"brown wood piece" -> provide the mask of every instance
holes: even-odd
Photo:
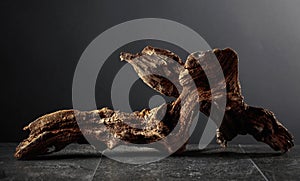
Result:
[[[226,97],[227,102],[224,116],[221,125],[216,131],[217,141],[220,145],[225,147],[227,143],[239,134],[250,134],[257,140],[266,143],[275,150],[288,151],[293,145],[293,137],[283,125],[279,122],[271,111],[261,108],[253,107],[246,104],[242,95],[240,83],[238,77],[238,58],[236,52],[229,48],[202,52],[200,56],[195,57],[195,54],[191,54],[184,63],[177,55],[167,50],[147,46],[142,52],[137,54],[121,53],[120,58],[131,64],[141,79],[150,87],[164,95],[175,97],[176,101],[151,109],[145,109],[139,112],[127,113],[111,110],[107,108],[91,111],[63,110],[42,116],[23,128],[30,131],[29,137],[21,142],[16,148],[15,157],[19,159],[28,158],[61,150],[70,143],[87,143],[86,138],[94,140],[103,143],[106,147],[111,149],[120,144],[120,140],[131,143],[144,144],[155,142],[165,138],[174,128],[178,124],[180,125],[178,134],[172,135],[172,139],[161,145],[170,152],[175,152],[169,144],[179,139],[188,137],[187,132],[191,125],[192,113],[196,109],[196,104],[200,104],[199,111],[208,116],[210,115],[210,108],[213,101],[209,84],[205,73],[199,63],[206,63],[207,70],[213,70],[217,67],[210,63],[212,58],[216,57],[220,64],[226,81],[226,95],[221,95]],[[158,66],[160,66],[165,71],[172,72],[172,76],[167,79],[162,76],[147,74]],[[194,91],[187,81],[186,75],[191,76],[198,89]],[[159,63],[154,65],[154,58],[163,60]],[[223,87],[214,87],[216,94]],[[175,63],[180,67],[169,65]],[[182,152],[185,146],[178,150]],[[163,119],[161,114],[164,114]]]

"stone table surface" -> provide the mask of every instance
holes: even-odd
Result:
[[[225,149],[220,148],[216,145],[210,146],[202,150],[197,149],[197,145],[188,145],[188,150],[182,156],[171,156],[156,162],[145,164],[128,164],[119,162],[104,156],[99,152],[95,151],[90,145],[82,145],[72,144],[59,152],[44,156],[39,157],[33,160],[16,160],[13,155],[17,143],[0,143],[0,180],[300,180],[300,146],[295,146],[292,150],[285,154],[275,152],[267,146],[261,145],[231,145]],[[137,157],[139,151],[135,150]]]

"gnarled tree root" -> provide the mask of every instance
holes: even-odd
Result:
[[[238,77],[238,58],[236,53],[232,49],[228,48],[222,50],[218,49],[199,53],[199,52],[191,54],[184,63],[177,55],[169,51],[148,46],[139,54],[121,53],[120,59],[130,63],[143,81],[149,86],[162,94],[177,98],[174,102],[162,105],[151,110],[145,109],[139,112],[125,113],[104,108],[99,110],[89,111],[67,110],[58,111],[41,117],[24,128],[24,130],[30,129],[30,133],[29,137],[20,143],[16,149],[15,158],[28,158],[61,150],[67,145],[71,143],[87,143],[86,139],[101,142],[107,147],[111,149],[120,144],[120,140],[130,143],[143,144],[151,143],[164,139],[179,123],[179,130],[177,135],[173,135],[173,140],[169,140],[161,145],[167,150],[172,153],[176,151],[169,144],[179,139],[188,137],[187,133],[190,126],[193,115],[196,108],[209,117],[211,104],[217,99],[224,95],[227,101],[225,112],[222,123],[216,131],[217,141],[220,145],[225,147],[227,143],[239,134],[250,134],[257,140],[266,143],[275,150],[288,151],[293,145],[293,137],[288,131],[275,117],[271,111],[261,108],[253,107],[246,104],[242,95],[240,83]],[[211,62],[211,58],[217,58],[224,74],[226,87],[210,87],[205,73],[200,64],[205,64],[206,72],[212,72],[216,68]],[[156,70],[157,66],[162,66],[162,71],[171,72],[173,75],[167,78],[149,73]],[[219,94],[218,98],[212,98],[211,89],[218,93],[219,89],[226,89],[226,95]],[[196,86],[195,90],[190,86],[186,75],[190,75]],[[178,66],[165,66],[175,62]],[[179,151],[185,150],[183,146]],[[195,104],[200,104],[199,108]],[[183,100],[185,104],[181,104]]]

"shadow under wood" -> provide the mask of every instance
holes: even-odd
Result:
[[[174,154],[170,157],[186,157],[219,158],[217,157],[227,158],[242,159],[249,158],[260,158],[275,157],[285,155],[280,152],[257,152],[243,153],[238,147],[228,148],[227,149],[212,147],[208,147],[200,150],[198,149],[191,149],[184,152],[180,154]],[[44,155],[40,155],[35,157],[23,159],[21,160],[52,160],[75,159],[79,159],[98,158],[102,156],[105,157],[101,152],[86,152],[85,153],[83,149],[82,152],[70,153],[65,152],[61,153],[58,152],[53,154]],[[162,154],[158,150],[152,149],[127,149],[123,150],[117,149],[116,151],[106,152],[105,154],[110,156],[125,157],[133,158],[134,157],[160,157]]]
[[[46,160],[56,160],[73,159],[84,159],[97,158],[101,157],[102,154],[100,153],[70,153],[68,154],[58,154],[40,155],[35,157],[19,159],[21,160],[19,161],[41,160],[39,161]]]
[[[250,157],[251,158],[259,158],[276,157],[281,156],[284,154],[278,152],[274,153],[269,153],[271,152],[265,153],[244,153],[232,151],[221,151],[214,149],[206,149],[204,150],[192,150],[186,151],[183,153],[179,155],[171,155],[171,157],[180,158],[188,157],[209,158],[217,158],[219,157],[224,158],[245,159]],[[79,153],[61,154],[57,154],[41,155],[36,157],[24,159],[21,160],[54,160],[75,159],[83,159],[98,158],[102,156],[105,157],[107,156],[103,155],[99,152],[100,153]],[[134,151],[129,153],[127,152],[119,153],[121,152],[115,153],[111,153],[110,156],[125,157],[152,157],[159,156],[159,152],[142,152]]]
[[[212,158],[213,157],[232,158],[240,159],[249,158],[261,158],[274,157],[283,155],[284,154],[280,152],[276,152],[256,153],[253,152],[249,153],[245,153],[234,151],[220,151],[217,149],[210,149],[209,153],[207,150],[190,150],[185,152],[180,155],[174,155],[172,156],[180,157],[184,156],[189,157],[208,157]]]

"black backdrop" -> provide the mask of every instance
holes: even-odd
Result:
[[[194,1],[190,0],[182,1],[165,0],[161,1],[144,1],[138,0],[124,1],[81,1],[77,0],[61,1],[20,1],[4,0],[0,2],[1,24],[0,32],[2,89],[0,131],[0,142],[19,141],[25,137],[22,127],[39,116],[60,109],[72,108],[72,84],[73,74],[81,54],[90,42],[102,32],[108,28],[125,21],[133,19],[150,17],[171,19],[186,25],[198,32],[212,47],[231,47],[239,53],[240,61],[240,77],[244,94],[248,103],[268,108],[274,111],[283,124],[287,126],[297,139],[300,135],[297,131],[299,127],[298,103],[300,99],[299,71],[300,65],[299,57],[300,39],[300,10],[300,1],[266,1],[262,0],[250,1]],[[165,43],[145,40],[140,42],[134,42],[124,47],[125,50],[136,52],[148,44],[170,48],[184,55],[177,47]],[[109,88],[104,88],[97,84],[96,93],[97,102],[99,107],[110,105],[110,99],[105,93],[109,92]],[[141,83],[141,82],[136,82],[131,105],[136,109],[143,107],[146,102],[138,103],[134,97],[145,91],[154,94]],[[107,65],[113,68],[123,66],[118,60],[118,50],[109,58],[118,63]],[[238,141],[253,143],[251,138],[239,138]],[[196,141],[200,133],[201,125],[192,140]],[[104,77],[103,80],[107,82],[113,77]]]

